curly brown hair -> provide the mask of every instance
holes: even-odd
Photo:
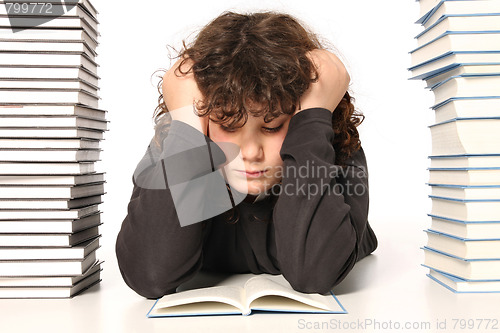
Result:
[[[204,100],[197,103],[198,115],[203,116],[211,115],[211,119],[227,126],[241,127],[247,121],[249,112],[255,116],[263,116],[267,123],[281,114],[292,115],[300,105],[299,100],[311,83],[317,80],[318,72],[308,55],[309,51],[323,48],[317,36],[307,30],[294,18],[287,14],[268,12],[245,14],[225,12],[203,28],[192,43],[188,46],[183,40],[183,49],[178,55],[181,61],[175,70],[177,75],[183,75],[192,71]],[[365,117],[355,110],[352,98],[347,91],[332,114],[332,126],[335,134],[334,145],[336,153],[336,164],[340,164],[361,146],[357,127]],[[155,112],[155,119],[168,111],[163,99],[161,79],[157,86],[160,94]],[[192,65],[185,72],[180,69],[190,58]],[[249,101],[252,106],[259,105],[261,109],[249,108]]]

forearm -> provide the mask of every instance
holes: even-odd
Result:
[[[207,150],[205,136],[189,126],[178,122],[173,122],[167,137],[163,140],[159,139],[162,149],[154,149],[154,139],[134,175],[134,187],[127,214],[117,239],[116,250],[120,270],[126,283],[139,294],[149,298],[155,298],[174,291],[177,286],[191,277],[200,269],[203,239],[207,232],[203,225],[204,218],[199,219],[191,214],[199,212],[196,193],[205,193],[202,188],[193,189],[182,185],[183,181],[188,182],[193,179],[199,179],[202,175],[213,174],[209,157],[207,163],[193,161],[193,155],[200,156]],[[221,151],[212,150],[214,163],[220,163],[224,156]],[[172,195],[175,185],[180,183],[181,191],[177,188]]]
[[[282,182],[282,191],[274,210],[273,221],[275,225],[277,257],[281,271],[295,289],[306,292],[326,292],[342,280],[352,268],[357,259],[363,226],[367,224],[368,204],[368,190],[356,193],[346,193],[356,188],[359,190],[367,184],[366,174],[342,169],[334,164],[335,154],[333,147],[334,134],[331,125],[331,113],[324,109],[309,109],[295,115],[290,122],[289,132],[283,144],[281,155],[284,161],[285,175]],[[295,177],[289,172],[297,170]]]
[[[169,189],[159,190],[144,189],[134,185],[131,201],[128,206],[128,213],[122,224],[116,243],[116,253],[120,270],[125,282],[140,295],[149,298],[156,298],[175,291],[175,288],[183,282],[191,278],[201,266],[201,250],[203,242],[203,228],[201,223],[184,227],[180,226]]]

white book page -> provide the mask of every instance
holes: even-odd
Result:
[[[245,313],[242,304],[242,289],[238,287],[226,287],[220,286],[216,287],[188,290],[164,296],[159,299],[150,315],[191,315],[204,314]]]
[[[345,312],[332,295],[308,294],[298,292],[294,290],[282,275],[275,276],[273,275],[259,275],[247,281],[245,286],[247,306],[251,309],[255,309],[283,311],[323,312],[321,311],[334,312]]]
[[[240,274],[232,275],[203,272],[199,272],[192,280],[184,283],[177,288],[177,293],[165,296],[158,300],[150,314],[153,315],[175,315],[231,313],[239,313],[248,314],[248,312],[244,307],[244,293],[243,286],[251,274]]]

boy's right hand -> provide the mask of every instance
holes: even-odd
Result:
[[[198,117],[193,111],[197,102],[201,101],[203,97],[196,83],[193,72],[189,71],[187,74],[183,74],[177,69],[182,60],[180,58],[163,76],[162,90],[164,102],[173,120],[179,120],[188,124],[197,129],[207,136],[208,117]],[[181,71],[185,72],[190,69],[193,63],[188,59],[182,66]]]

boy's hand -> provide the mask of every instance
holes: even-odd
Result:
[[[309,55],[317,69],[319,75],[317,81],[312,83],[306,92],[301,96],[300,103],[300,110],[295,111],[295,114],[307,108],[320,107],[325,108],[333,112],[341,100],[347,90],[349,84],[350,78],[345,67],[337,56],[327,50],[317,49],[310,52]]]
[[[163,99],[173,120],[180,120],[190,125],[206,135],[207,133],[208,117],[198,117],[194,112],[194,105],[204,97],[199,90],[192,71],[182,75],[177,69],[182,59],[180,59],[164,74],[162,86]],[[192,65],[192,61],[188,60],[183,65],[181,69],[185,73]]]

